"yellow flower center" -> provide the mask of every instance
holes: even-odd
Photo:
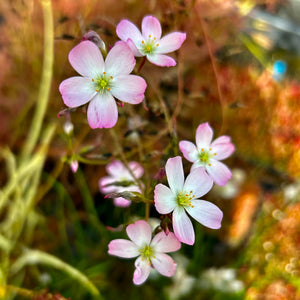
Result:
[[[151,38],[153,37],[150,34],[147,39],[148,40],[143,40],[142,43],[141,48],[141,52],[145,55],[149,54],[153,54],[154,53],[156,49],[159,45],[156,40],[156,37]]]
[[[211,157],[215,155],[217,155],[217,153],[212,153],[212,148],[209,148],[209,151],[206,150],[202,148],[200,153],[199,154],[199,158],[200,162],[204,165],[206,165],[208,164],[210,167],[211,165],[209,162]]]
[[[97,79],[92,78],[92,81],[94,84],[96,92],[100,92],[103,93],[111,90],[113,76],[109,76],[105,73],[107,72],[103,72],[103,74],[96,78]]]
[[[195,194],[194,196],[193,191],[188,192],[182,191],[184,192],[180,192],[177,196],[177,204],[182,207],[184,208],[188,206],[193,207],[195,207],[191,204],[191,200],[195,198]]]
[[[151,265],[151,258],[154,257],[155,259],[154,252],[153,248],[148,245],[146,246],[142,247],[144,248],[139,249],[140,254],[142,258],[142,260],[146,259],[149,265]]]

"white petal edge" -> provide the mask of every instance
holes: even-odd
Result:
[[[210,144],[212,140],[213,135],[213,131],[208,122],[199,125],[196,131],[196,144],[198,148],[198,150],[201,150],[201,148],[209,148]]]
[[[151,245],[155,250],[157,252],[165,252],[163,253],[173,252],[178,250],[181,248],[181,244],[179,240],[176,237],[174,233],[170,232],[169,231],[168,235],[163,231],[156,234],[151,243]]]
[[[128,236],[134,243],[140,247],[143,247],[150,244],[152,236],[152,231],[150,226],[147,222],[143,220],[139,220],[134,223],[127,226],[126,231]]]
[[[182,191],[184,182],[184,172],[182,163],[182,159],[180,156],[176,156],[176,157],[168,159],[165,167],[167,179],[169,184],[170,188],[174,193],[176,195]]]
[[[150,273],[151,267],[148,263],[147,260],[142,260],[141,256],[140,258],[139,256],[135,262],[135,265],[136,269],[135,269],[133,277],[133,281],[135,285],[140,285],[144,283],[147,279]]]
[[[114,255],[120,257],[127,258],[131,258],[136,257],[140,254],[139,253],[137,246],[132,242],[128,240],[122,239],[117,239],[111,241],[108,246],[109,249],[108,252],[110,255]]]
[[[192,200],[191,203],[193,207],[189,207],[186,209],[189,214],[196,220],[203,225],[209,228],[214,229],[218,229],[221,227],[221,223],[223,216],[223,214],[221,210],[214,204],[210,202],[203,200]]]
[[[68,57],[69,61],[72,66],[80,75],[91,78],[95,78],[101,74],[104,70],[104,63],[102,55],[99,49],[93,42],[89,41],[83,41],[72,49],[69,53]]]
[[[171,189],[166,186],[162,184],[158,184],[155,188],[154,193],[154,202],[156,210],[161,214],[167,214],[173,211],[176,206],[176,196],[171,190]]]
[[[176,269],[176,265],[173,259],[168,255],[164,253],[156,253],[155,257],[151,258],[151,261],[155,269],[161,274],[165,276],[170,277],[174,275]]]
[[[190,245],[193,245],[195,241],[195,235],[192,223],[188,216],[183,208],[178,208],[174,210],[173,215],[173,225],[174,233],[180,242]]]

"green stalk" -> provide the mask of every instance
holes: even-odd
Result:
[[[95,286],[86,276],[76,269],[54,256],[38,250],[28,250],[11,266],[11,273],[14,274],[18,273],[23,267],[27,265],[31,265],[40,264],[49,266],[57,269],[64,272],[76,280],[90,292],[93,296],[97,296],[97,299],[103,299],[100,294],[98,290]]]
[[[34,148],[36,144],[41,131],[42,124],[48,103],[51,85],[53,67],[54,53],[54,44],[53,21],[52,8],[51,4],[51,0],[41,0],[41,2],[44,20],[44,41],[43,62],[42,77],[38,97],[36,109],[26,142],[24,146],[23,151],[21,157],[21,161],[23,162],[28,159]]]

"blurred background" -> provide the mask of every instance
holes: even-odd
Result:
[[[0,298],[7,299],[148,299],[196,299],[210,300],[265,299],[269,300],[300,299],[300,82],[300,0],[261,0],[245,1],[223,0],[123,0],[84,0],[80,1],[52,0],[54,35],[54,62],[50,94],[38,140],[31,153],[36,154],[46,144],[34,193],[26,172],[18,173],[29,161],[22,158],[37,105],[42,75],[45,32],[41,0],[1,0],[0,5],[0,132],[0,187],[8,199],[2,207],[0,198],[0,243],[2,275],[0,274]],[[162,175],[158,181],[152,181],[168,158],[179,154],[178,141],[184,139],[193,141],[196,128],[201,122],[209,122],[214,129],[215,137],[225,134],[230,136],[237,150],[226,162],[234,175],[225,187],[215,186],[205,199],[213,202],[223,210],[224,218],[221,230],[210,230],[195,222],[196,240],[194,247],[183,245],[180,251],[172,255],[178,266],[173,279],[153,274],[143,286],[133,286],[134,260],[124,260],[106,254],[109,240],[126,237],[123,225],[145,216],[144,203],[134,203],[128,208],[114,207],[111,199],[105,199],[99,190],[98,180],[106,174],[105,165],[122,153],[130,160],[140,161],[146,171],[143,179],[150,192],[153,184],[166,181]],[[187,32],[187,38],[180,50],[172,54],[178,63],[176,67],[161,68],[146,62],[141,72],[148,85],[144,103],[133,107],[119,107],[119,120],[114,130],[115,140],[107,129],[90,130],[86,117],[86,107],[70,111],[66,109],[58,90],[61,81],[76,74],[68,62],[68,53],[90,29],[96,31],[109,49],[118,40],[114,30],[121,19],[128,19],[140,27],[142,18],[148,14],[156,16],[161,22],[164,34],[174,31]],[[25,263],[25,249],[35,249],[52,255],[81,272],[101,292],[94,294],[68,274],[51,265],[36,264],[34,260]],[[17,211],[22,210],[23,191],[34,203],[26,208],[26,217],[18,217]],[[51,137],[44,144],[43,135],[49,126],[54,127]],[[153,224],[159,225],[159,216],[152,207],[150,212]],[[18,178],[22,178],[21,191],[17,189]],[[190,167],[185,160],[186,173]]]

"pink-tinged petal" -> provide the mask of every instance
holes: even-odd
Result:
[[[123,20],[117,25],[116,32],[118,37],[123,41],[127,42],[129,38],[130,39],[131,39],[134,44],[137,45],[141,43],[143,39],[143,38],[139,29],[131,22],[127,20]]]
[[[108,252],[111,255],[113,255],[125,258],[131,258],[136,257],[140,254],[138,250],[139,250],[137,246],[132,242],[128,240],[122,239],[117,239],[111,241],[108,246],[109,249]]]
[[[217,144],[229,143],[231,142],[231,138],[228,136],[222,135],[224,136],[221,136],[214,140],[211,144],[211,146],[213,146]]]
[[[221,143],[217,144],[211,145],[212,151],[214,153],[216,153],[216,155],[214,155],[214,159],[218,160],[222,160],[227,158],[228,157],[234,152],[235,148],[233,144],[229,143],[224,143],[222,144]]]
[[[110,184],[117,181],[115,178],[108,176],[104,176],[106,177],[102,177],[99,181],[99,188],[102,193],[107,194],[113,192],[115,192],[117,190],[116,186]]]
[[[151,267],[147,261],[148,260],[142,260],[141,256],[140,258],[139,256],[135,262],[135,264],[136,270],[134,271],[133,280],[134,284],[136,285],[140,285],[146,281],[150,273]]]
[[[156,53],[160,53],[160,54],[172,52],[180,48],[182,44],[185,40],[186,38],[186,34],[184,33],[178,32],[174,32],[164,36],[163,38],[158,41],[159,45],[157,48]]]
[[[166,186],[162,184],[158,184],[155,188],[154,193],[154,201],[156,210],[161,214],[167,214],[173,211],[176,206],[176,195]]]
[[[158,40],[161,38],[162,31],[160,23],[158,19],[152,16],[145,16],[142,21],[142,34],[145,39],[149,38],[153,38],[155,37],[157,41]]]
[[[152,63],[159,66],[165,67],[169,67],[174,66],[176,65],[176,61],[172,58],[170,56],[159,54],[150,54],[152,55],[147,55],[147,59]]]
[[[193,198],[197,198],[200,197],[204,195],[210,191],[213,185],[213,181],[211,177],[207,174],[204,168],[196,168],[187,176],[183,189],[184,191],[188,193],[192,190],[192,194],[196,197]]]
[[[142,177],[142,176],[144,172],[144,168],[137,162],[133,161],[128,163],[129,168],[131,169],[136,178],[138,178]]]
[[[104,63],[102,55],[99,49],[93,42],[89,41],[83,41],[72,49],[69,53],[69,61],[72,66],[80,75],[91,78],[95,78],[104,71]]]
[[[129,47],[133,53],[135,57],[141,57],[145,55],[141,53],[137,47],[138,43],[137,45],[132,41],[133,40],[129,38],[126,42]]]
[[[130,73],[131,73],[134,68],[136,61],[132,52],[126,42],[120,41],[119,40],[109,52],[105,60],[105,70],[108,75],[114,77],[120,75],[126,75]]]
[[[157,253],[154,255],[156,256],[151,258],[151,261],[155,269],[161,274],[165,276],[169,277],[173,276],[177,266],[173,259],[168,255],[164,253]]]
[[[60,83],[59,90],[62,96],[64,103],[69,107],[77,107],[85,104],[91,100],[96,94],[96,91],[92,82],[91,79],[77,76],[79,77],[72,77],[67,79]]]
[[[194,171],[196,168],[204,168],[205,170],[205,163],[204,163],[200,160],[196,160],[198,161],[195,161],[191,167],[190,172]]]
[[[118,207],[126,207],[130,206],[132,202],[126,199],[121,197],[116,197],[118,198],[114,198],[114,205]]]
[[[213,135],[213,131],[209,124],[208,123],[204,123],[199,125],[196,131],[196,144],[199,150],[202,148],[209,148],[210,144],[212,140]]]
[[[125,166],[121,161],[117,160],[114,160],[106,166],[106,169],[107,173],[114,177],[116,180],[116,181],[123,177],[125,176],[123,175],[128,173],[128,172]]]
[[[150,244],[152,236],[152,231],[150,225],[146,222],[142,220],[139,220],[134,223],[127,226],[126,231],[128,236],[134,243],[140,247],[142,247]]]
[[[144,98],[144,93],[147,86],[146,82],[145,81],[142,77],[135,75],[120,75],[116,77],[115,77],[113,81],[113,84],[111,88],[111,92],[115,98],[116,98],[124,102],[126,102],[132,104],[139,104]]]
[[[186,208],[187,212],[196,220],[203,225],[212,229],[219,229],[221,226],[221,222],[223,217],[223,213],[222,212],[217,206],[210,202],[202,200],[193,200],[191,201],[192,207],[190,207]]]
[[[174,233],[176,236],[181,242],[189,245],[193,245],[195,240],[195,235],[192,223],[188,216],[183,208],[176,208],[173,213],[173,218],[172,216]]]
[[[174,233],[170,232],[169,233],[168,235],[163,231],[157,234],[156,234],[151,243],[151,247],[153,247],[154,248],[156,252],[165,252],[163,253],[169,252],[173,252],[178,250],[181,248],[181,244],[177,238],[176,237]]]
[[[172,191],[176,194],[182,191],[183,186],[184,182],[184,174],[182,162],[182,158],[179,156],[177,156],[173,158],[169,158],[165,166],[167,179],[170,187]]]
[[[217,185],[224,186],[230,178],[231,178],[232,174],[228,167],[224,164],[216,160],[211,159],[210,162],[211,166],[207,165],[206,168],[208,173],[212,178]]]
[[[87,115],[89,124],[91,128],[110,128],[114,126],[117,122],[118,116],[118,112],[116,103],[114,99],[110,93],[102,94],[98,93],[91,101],[88,107]]]
[[[195,162],[198,159],[199,153],[196,147],[192,142],[187,141],[183,140],[185,141],[180,141],[179,144],[180,151],[182,152],[184,157],[189,161],[191,162]]]

